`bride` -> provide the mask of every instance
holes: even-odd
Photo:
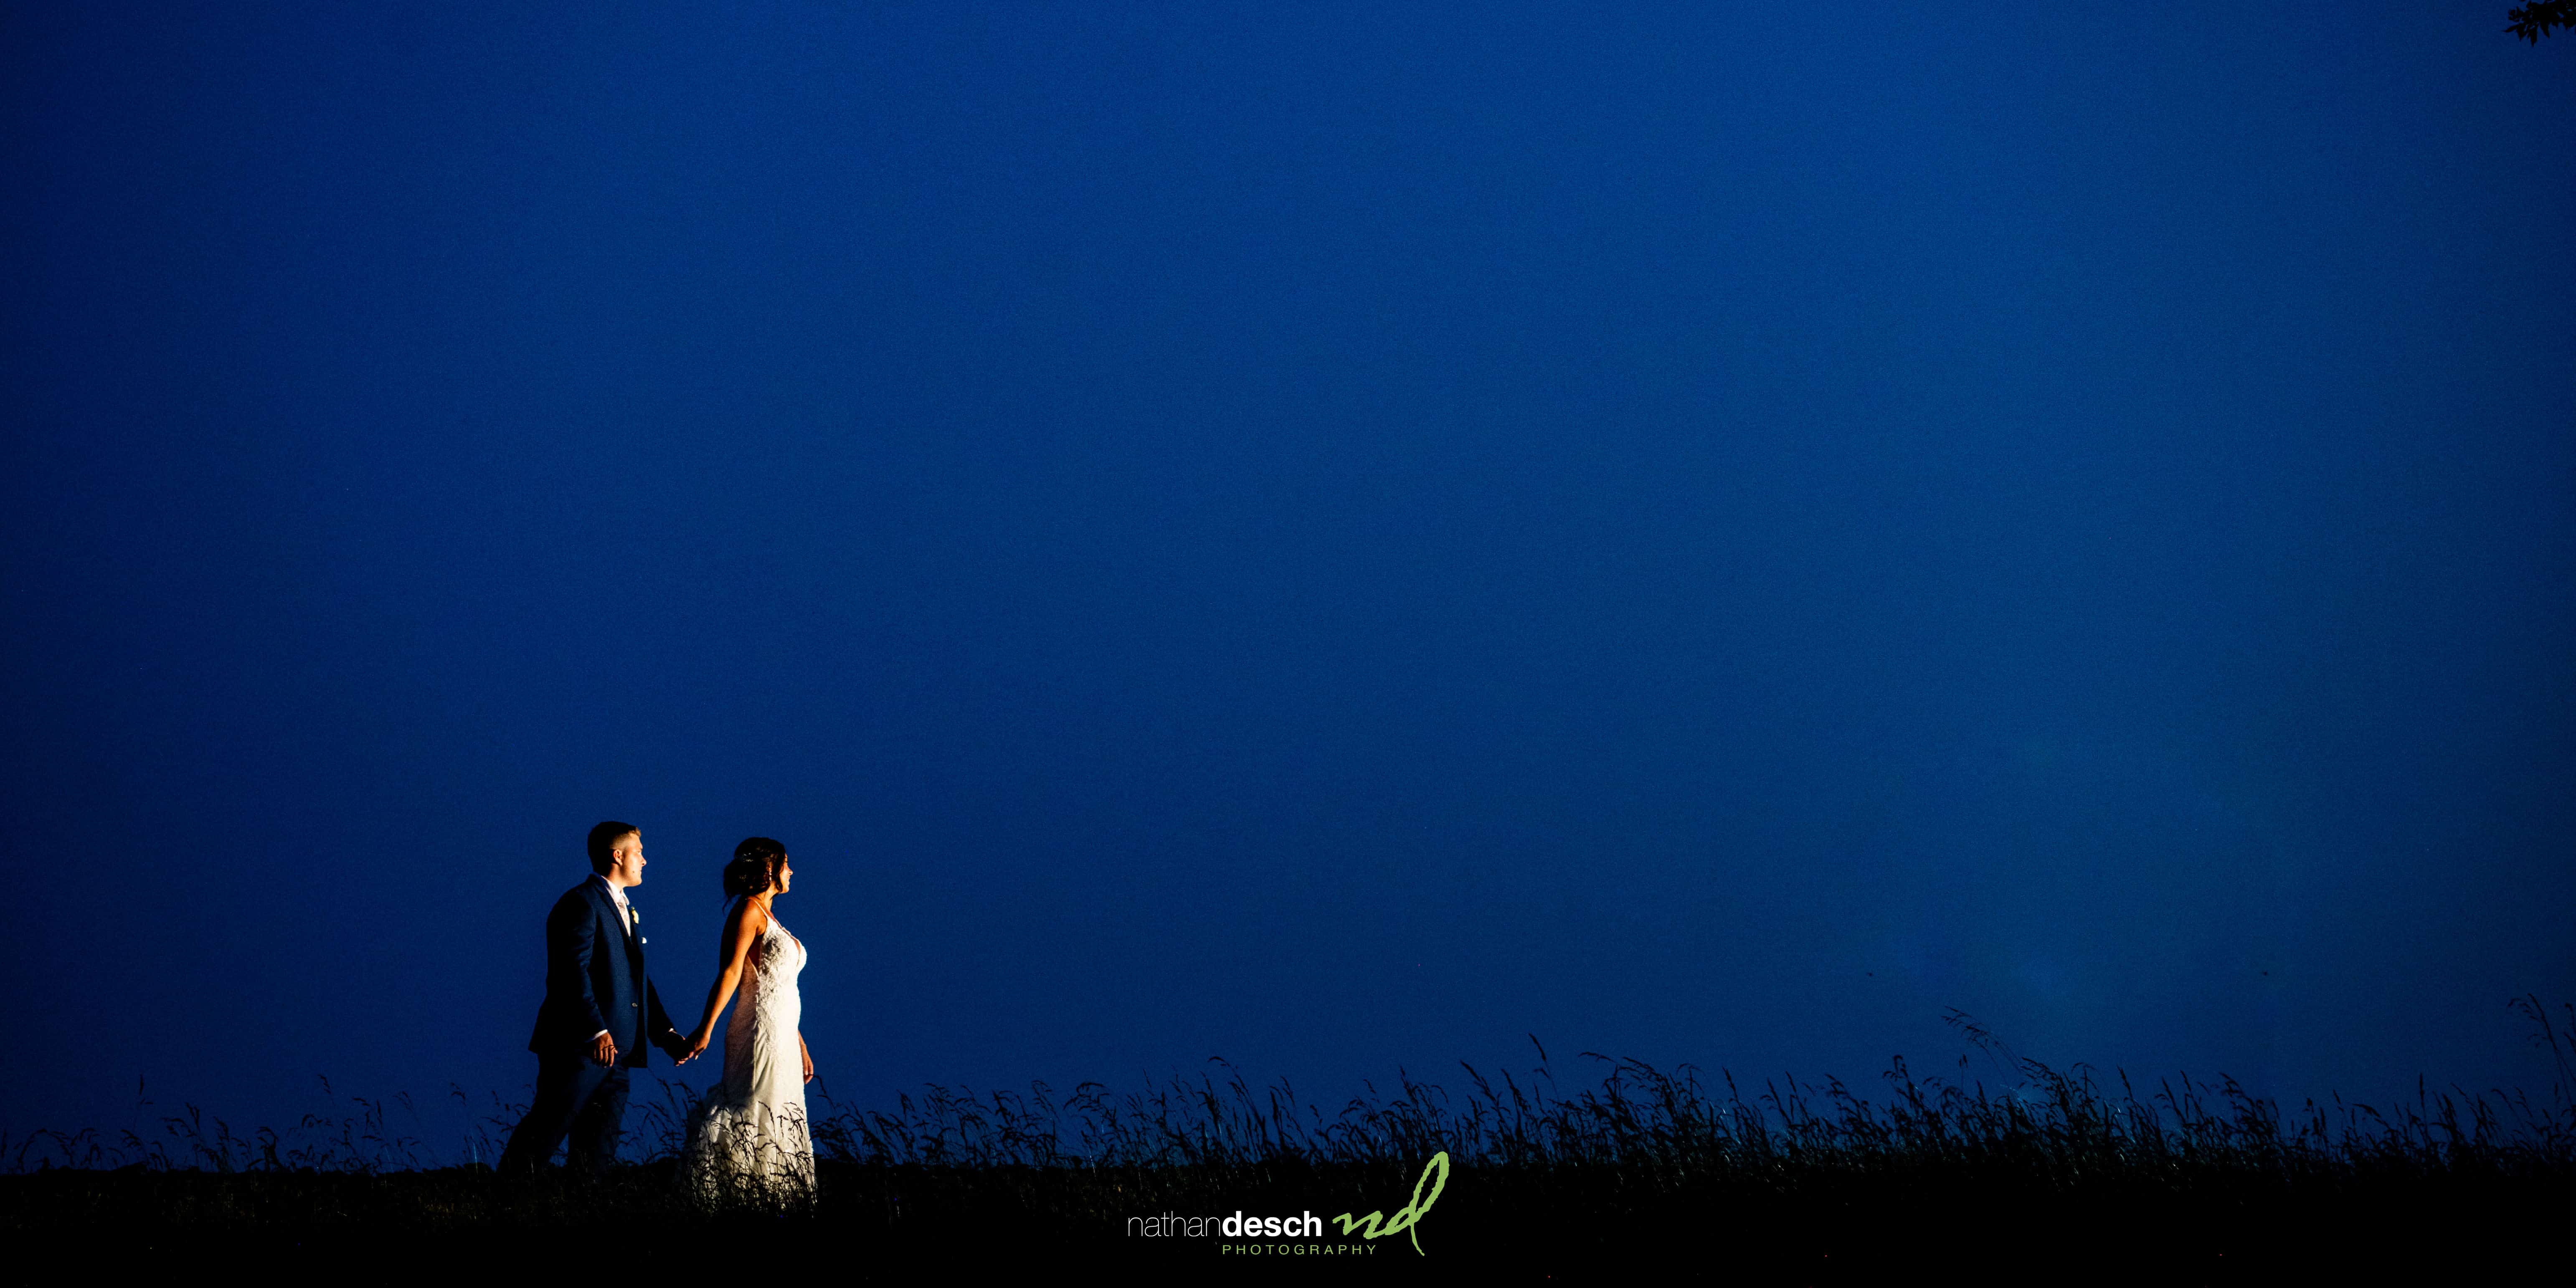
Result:
[[[796,978],[807,960],[801,941],[787,932],[774,915],[774,899],[790,890],[792,871],[783,844],[763,836],[743,840],[722,875],[726,892],[737,900],[727,914],[720,942],[719,972],[686,1050],[694,1057],[709,1046],[715,1021],[739,986],[743,994],[726,1029],[722,1080],[692,1113],[681,1172],[683,1185],[704,1203],[750,1200],[769,1205],[811,1199],[816,1173],[802,1085],[815,1075],[799,1029],[801,1005]]]

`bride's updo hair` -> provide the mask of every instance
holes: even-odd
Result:
[[[733,859],[724,868],[722,876],[723,886],[728,897],[747,897],[767,892],[774,887],[777,869],[788,858],[784,846],[774,839],[756,836],[744,839],[736,848]]]

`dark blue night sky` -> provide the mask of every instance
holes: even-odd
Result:
[[[239,1125],[289,1121],[319,1090],[420,1096],[437,1139],[454,1139],[446,1086],[524,1097],[548,903],[584,875],[583,833],[608,816],[643,825],[654,979],[692,1012],[712,972],[722,859],[752,832],[790,846],[810,1046],[835,1098],[872,1105],[925,1082],[1135,1081],[1223,1056],[1332,1105],[1368,1080],[1584,1051],[1866,1081],[1895,1053],[1946,1064],[1957,1006],[2043,1060],[2238,1077],[2282,1096],[2546,1081],[2508,998],[2576,999],[2576,81],[2576,37],[2516,43],[2490,4],[1414,6],[11,6],[0,20],[0,946],[11,1006],[0,1128],[122,1126],[193,1100]]]

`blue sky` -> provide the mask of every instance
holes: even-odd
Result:
[[[2232,1074],[2286,1096],[2544,1079],[2507,999],[2576,997],[2576,648],[2576,267],[2576,44],[2506,39],[2499,6],[1688,6],[1133,6],[14,7],[0,23],[0,336],[0,951],[20,1007],[0,1126],[122,1124],[137,1080],[252,1123],[290,1118],[319,1072],[364,1095],[523,1087],[545,906],[584,873],[581,836],[605,816],[644,824],[656,984],[689,1011],[710,977],[722,858],[747,833],[781,837],[797,859],[809,1039],[835,1096],[873,1104],[923,1082],[1123,1081],[1223,1056],[1336,1101],[1362,1079],[1583,1050],[1864,1080],[1895,1053],[1944,1064],[1957,1006],[2045,1060]]]

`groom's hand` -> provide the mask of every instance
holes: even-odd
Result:
[[[618,1054],[618,1049],[612,1037],[603,1032],[593,1039],[590,1047],[589,1056],[594,1063],[604,1066],[614,1065]]]

